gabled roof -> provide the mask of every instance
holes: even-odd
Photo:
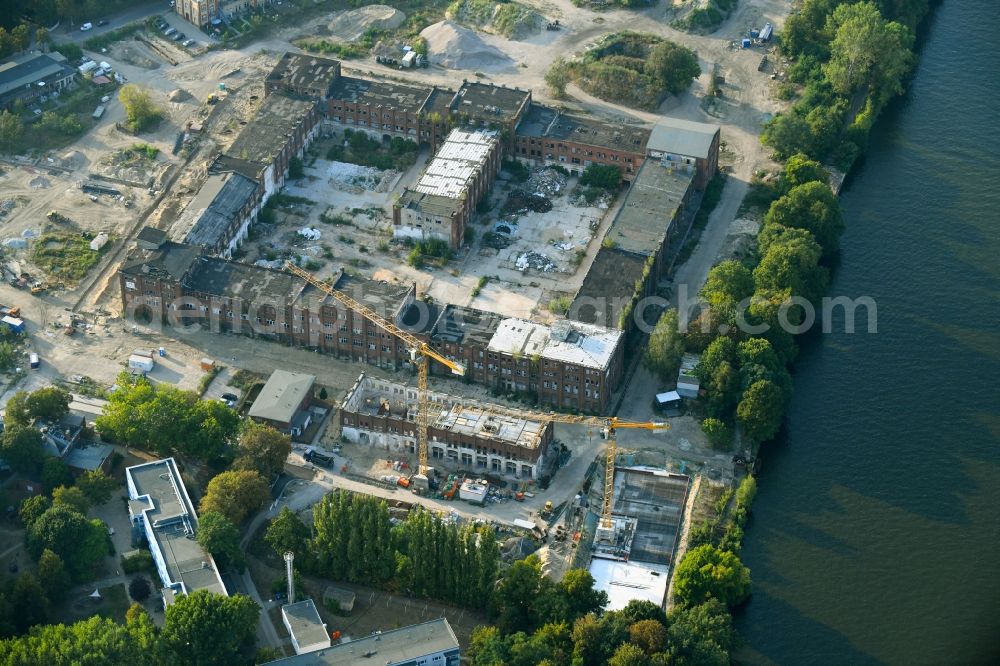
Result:
[[[312,375],[294,373],[279,369],[273,372],[247,414],[251,417],[258,418],[284,423],[290,423],[303,400],[310,392],[315,381],[316,377]]]
[[[74,69],[65,64],[65,58],[60,54],[47,54],[36,52],[12,58],[0,64],[0,95],[4,95],[16,89],[25,87],[59,73],[65,76],[71,76],[76,73]]]

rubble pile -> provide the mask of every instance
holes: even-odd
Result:
[[[567,181],[567,176],[554,169],[549,167],[544,167],[533,172],[525,184],[525,189],[537,196],[551,198],[562,192],[565,188]]]
[[[544,272],[553,272],[556,268],[556,264],[543,253],[530,251],[520,254],[515,261],[515,265],[518,270],[525,270],[530,268]]]
[[[502,216],[515,216],[522,215],[530,211],[542,213],[548,212],[552,210],[552,204],[546,197],[530,193],[523,190],[513,190],[508,196],[501,210]]]

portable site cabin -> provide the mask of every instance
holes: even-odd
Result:
[[[6,315],[0,321],[9,328],[12,333],[17,334],[22,334],[25,330],[25,325],[22,319]]]
[[[773,27],[771,23],[765,23],[759,34],[759,38],[762,42],[766,42],[770,40],[773,34]]]
[[[675,390],[656,394],[656,404],[659,409],[671,409],[680,407],[682,400],[682,396]]]

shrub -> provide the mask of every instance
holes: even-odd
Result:
[[[121,561],[122,571],[126,574],[145,572],[155,573],[156,568],[151,553],[145,550],[141,550],[129,556],[122,556]]]

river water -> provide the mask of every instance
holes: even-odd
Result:
[[[736,621],[746,643],[738,658],[753,663],[808,664],[1000,663],[1000,93],[1000,16],[994,3],[956,0],[940,4],[927,24],[918,69],[907,96],[879,120],[868,155],[842,196],[847,225],[830,295],[871,296],[878,304],[877,334],[835,332],[806,340],[794,371],[796,388],[782,439],[765,450],[759,490],[741,556],[754,575],[754,595]]]

